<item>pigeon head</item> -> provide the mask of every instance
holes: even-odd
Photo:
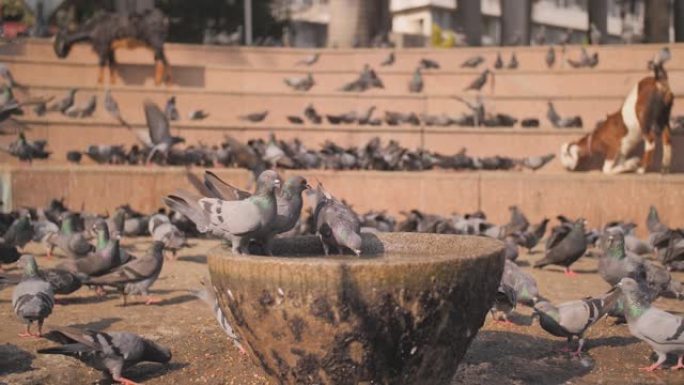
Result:
[[[543,315],[548,315],[553,317],[554,314],[558,316],[558,309],[551,303],[547,301],[542,300],[535,303],[534,306],[534,311],[533,316],[541,317]]]
[[[624,243],[624,236],[622,232],[618,231],[609,231],[606,236],[605,241],[605,246],[606,254],[612,257],[620,259],[624,257],[625,244]]]
[[[105,220],[97,220],[93,225],[92,230],[97,234],[98,240],[98,245],[102,240],[105,244],[108,240],[103,238],[108,238],[109,232],[108,226]]]
[[[144,350],[143,355],[145,361],[155,362],[162,363],[166,363],[170,361],[172,357],[170,350],[156,343],[146,339],[143,339],[144,346]]]
[[[260,174],[257,180],[257,193],[271,193],[277,188],[281,187],[281,180],[279,176],[275,171],[271,170],[266,170]]]
[[[23,267],[24,271],[24,277],[34,277],[38,275],[38,269],[37,264],[33,255],[26,254],[21,256],[18,262],[18,267]]]
[[[561,147],[560,156],[560,160],[562,165],[567,169],[571,171],[576,169],[578,165],[579,161],[579,148],[577,144],[573,143],[564,143]]]
[[[300,176],[293,176],[287,180],[284,186],[284,190],[290,192],[294,194],[301,194],[305,190],[310,190],[311,188],[307,181],[304,177]]]
[[[56,55],[60,58],[66,58],[69,54],[71,48],[71,44],[67,40],[67,32],[65,29],[61,29],[54,37],[53,48]]]
[[[641,285],[634,279],[626,277],[621,279],[617,286],[625,300],[625,315],[628,320],[637,318],[645,312],[650,306],[650,302]]]

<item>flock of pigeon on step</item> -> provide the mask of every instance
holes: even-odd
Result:
[[[561,215],[545,241],[544,254],[534,265],[535,269],[554,264],[563,267],[567,276],[574,276],[571,266],[580,258],[598,258],[598,273],[614,289],[596,296],[555,305],[544,298],[534,278],[515,263],[520,246],[531,251],[544,239],[549,219],[533,226],[519,208],[511,205],[509,222],[498,226],[490,222],[482,211],[446,217],[411,210],[401,222],[383,212],[369,212],[358,216],[344,201],[335,198],[319,184],[314,191],[302,176],[292,176],[283,183],[276,172],[267,169],[258,176],[254,193],[237,189],[208,170],[202,179],[187,173],[197,192],[177,191],[163,198],[167,208],[146,216],[126,206],[120,207],[109,217],[73,211],[56,200],[44,209],[23,208],[0,216],[0,264],[18,262],[24,271],[23,277],[0,276],[0,285],[15,284],[12,305],[18,318],[28,326],[22,336],[42,336],[64,345],[38,350],[43,354],[61,354],[74,356],[108,374],[117,381],[129,383],[120,370],[141,361],[168,362],[172,355],[167,349],[134,334],[93,332],[57,327],[42,335],[42,323],[52,313],[56,295],[68,295],[84,287],[91,287],[98,296],[108,287],[119,293],[125,306],[129,295],[145,295],[147,305],[157,302],[148,292],[162,272],[165,250],[176,251],[188,245],[186,238],[200,236],[216,237],[229,241],[235,254],[272,254],[272,241],[276,236],[285,237],[303,234],[317,234],[325,253],[362,255],[361,233],[402,231],[478,235],[504,241],[506,262],[501,283],[491,313],[496,321],[506,322],[518,304],[532,307],[541,327],[551,335],[566,338],[569,346],[576,337],[579,343],[573,354],[582,355],[587,330],[604,316],[614,317],[618,323],[627,322],[631,333],[649,343],[659,359],[645,370],[656,370],[670,353],[679,355],[679,363],[674,369],[682,368],[684,341],[681,330],[682,318],[655,308],[650,304],[660,296],[684,297],[684,287],[670,275],[669,270],[684,270],[684,230],[667,228],[660,220],[653,206],[647,216],[648,240],[642,240],[634,235],[635,224],[615,220],[601,229],[586,230],[584,219],[569,219]],[[49,259],[57,248],[66,259],[54,268],[41,269],[32,255],[21,255],[20,251],[29,241],[45,245]],[[120,245],[121,237],[151,235],[154,244],[145,255],[133,256]],[[235,345],[241,348],[241,342],[220,310],[212,291],[200,290],[197,296],[208,301],[219,323]],[[305,193],[312,205],[302,217]],[[135,350],[141,343],[147,348]],[[30,329],[37,322],[37,332]]]

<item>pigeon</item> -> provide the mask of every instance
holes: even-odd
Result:
[[[73,105],[63,113],[67,116],[74,118],[84,118],[91,117],[95,111],[97,103],[97,99],[95,95],[91,95],[89,99],[82,105],[79,106]]]
[[[288,232],[296,225],[300,217],[301,210],[303,206],[302,193],[306,190],[311,189],[306,179],[300,176],[292,176],[286,181],[281,190],[276,196],[277,208],[277,213],[276,218],[272,226],[273,234],[266,237],[266,239],[270,239],[273,235]],[[205,185],[214,197],[226,201],[240,200],[249,198],[252,195],[247,192],[240,190],[225,182],[209,171],[205,171]]]
[[[187,245],[186,235],[174,225],[166,215],[162,214],[155,214],[149,219],[148,228],[153,240],[163,242],[165,249],[171,251],[174,257],[179,249],[180,249]]]
[[[209,115],[208,113],[201,109],[197,109],[189,112],[188,117],[189,120],[202,120],[208,117]]]
[[[546,253],[545,257],[534,264],[534,268],[542,268],[547,265],[551,264],[558,265],[565,267],[565,275],[572,276],[576,275],[569,267],[584,254],[587,248],[587,243],[584,231],[585,219],[579,219],[571,226],[561,226],[557,227],[558,231],[552,234],[547,245]]]
[[[376,108],[375,106],[370,106],[367,110],[359,115],[357,119],[357,124],[362,125],[370,124],[372,115]]]
[[[119,107],[118,103],[113,97],[109,88],[105,90],[104,102],[103,102],[105,110],[115,119],[122,125],[129,129],[133,129],[130,125],[122,116]]]
[[[247,114],[239,117],[240,120],[247,121],[254,123],[257,123],[263,121],[267,116],[269,112],[268,110],[263,110],[265,111],[256,112]]]
[[[493,305],[490,311],[495,322],[511,323],[508,317],[517,306],[517,295],[515,290],[510,286],[502,282],[499,286],[496,293]]]
[[[382,61],[380,65],[383,66],[391,66],[394,64],[395,60],[395,54],[394,52],[390,52],[386,58]]]
[[[311,66],[316,63],[319,59],[320,57],[320,53],[315,53],[311,55],[310,55],[299,61],[294,64],[298,66],[300,65]]]
[[[166,363],[171,360],[172,354],[168,349],[152,341],[128,332],[107,332],[84,330],[68,327],[54,328],[44,336],[48,339],[57,343],[61,346],[40,349],[36,351],[40,354],[52,354],[63,355],[75,358],[89,366],[104,373],[113,380],[124,385],[135,385],[136,383],[122,376],[124,370],[141,362],[149,362]]]
[[[537,245],[540,240],[544,237],[549,219],[545,218],[541,222],[532,228],[521,232],[517,232],[513,234],[513,235],[516,240],[517,244],[528,249],[528,252],[531,253],[533,248]]]
[[[549,48],[545,57],[545,61],[548,68],[552,68],[555,64],[556,56],[554,48],[550,45]]]
[[[654,206],[650,206],[648,216],[647,214],[646,224],[649,234],[660,233],[665,232],[670,229],[660,221],[659,215],[657,210]]]
[[[100,220],[93,225],[94,230],[97,235],[97,247],[95,251],[82,258],[74,260],[69,260],[58,265],[56,268],[69,271],[78,274],[82,274],[88,276],[97,276],[105,274],[125,262],[120,247],[120,241],[118,237],[109,238],[109,232],[107,224],[104,220]]]
[[[504,227],[504,235],[509,235],[513,234],[517,232],[523,232],[527,230],[529,226],[529,222],[524,213],[515,205],[513,205],[508,208],[511,215],[508,223]]]
[[[241,339],[235,332],[220,306],[215,293],[217,289],[214,287],[210,289],[205,286],[204,282],[201,282],[203,286],[202,288],[192,292],[195,296],[205,302],[210,308],[213,314],[217,320],[221,329],[225,332],[229,339],[239,350],[242,354],[246,354],[246,351],[241,343]]]
[[[44,149],[47,145],[47,141],[43,140],[29,141],[23,131],[19,131],[17,140],[11,143],[7,146],[0,146],[0,151],[4,151],[12,156],[17,158],[21,161],[27,161],[32,164],[33,159],[46,159],[52,154]]]
[[[169,121],[176,121],[180,119],[180,115],[178,110],[176,106],[176,98],[175,96],[171,96],[167,101],[165,105],[164,114],[168,120]]]
[[[429,59],[422,58],[419,63],[419,67],[426,70],[433,69],[439,69],[440,67],[439,63],[433,60]]]
[[[71,107],[74,105],[75,95],[78,90],[73,88],[68,91],[66,96],[61,99],[56,101],[47,108],[47,111],[53,112],[54,111],[64,113]]]
[[[197,199],[184,192],[180,192],[175,195],[168,195],[164,200],[167,206],[175,211],[182,213],[193,221],[201,233],[211,233],[231,241],[233,254],[242,254],[246,252],[246,247],[250,239],[263,239],[270,234],[277,215],[277,204],[275,194],[275,189],[280,187],[280,179],[275,171],[268,170],[261,173],[257,181],[257,189],[255,194],[243,200],[235,201],[226,201],[215,198],[205,198]],[[266,244],[270,241],[266,238]]]
[[[321,115],[318,114],[313,105],[314,104],[308,104],[304,111],[305,116],[311,123],[316,124],[321,124],[323,119]]]
[[[468,59],[461,64],[462,69],[463,68],[475,68],[484,62],[484,58],[481,56],[476,56]]]
[[[535,279],[529,274],[521,269],[515,262],[506,259],[504,267],[504,271],[501,280],[501,284],[504,284],[514,289],[517,302],[530,306],[534,306],[535,303],[542,299]]]
[[[315,84],[314,78],[310,72],[304,77],[286,77],[284,80],[285,84],[292,88],[293,90],[300,91],[309,91]]]
[[[662,66],[663,64],[671,59],[671,53],[669,47],[662,47],[654,56],[648,63],[648,68],[651,69],[656,66]]]
[[[547,117],[552,124],[556,128],[580,128],[584,125],[582,119],[578,114],[578,116],[562,118],[557,112],[554,105],[552,101],[548,101]]]
[[[230,149],[233,163],[238,167],[242,167],[251,170],[255,178],[257,178],[265,168],[265,164],[261,156],[257,154],[253,148],[238,141],[230,135],[226,135],[225,137],[227,145]]]
[[[127,295],[144,295],[148,297],[146,303],[147,305],[160,302],[161,300],[149,297],[149,289],[159,276],[163,265],[164,258],[163,254],[164,246],[164,241],[155,240],[151,248],[146,255],[140,258],[132,259],[105,274],[92,278],[86,280],[85,283],[92,286],[105,286],[116,287],[122,295],[123,302],[123,306],[127,306]]]
[[[54,294],[67,295],[79,290],[82,286],[82,281],[83,277],[75,273],[65,270],[54,268],[49,269],[40,269],[39,274],[40,277],[49,283],[52,288]]]
[[[576,68],[588,67],[592,68],[596,66],[599,62],[598,53],[596,52],[590,56],[584,47],[581,47],[581,55],[580,60],[576,61],[577,60],[568,59],[566,60],[571,67]]]
[[[314,213],[314,217],[317,234],[322,243],[325,255],[329,255],[331,247],[337,249],[339,254],[343,254],[343,247],[351,250],[355,255],[360,256],[362,241],[360,234],[360,223],[356,214],[346,205],[333,197],[323,190],[323,186],[319,184],[316,195],[317,201]]]
[[[464,87],[464,91],[473,90],[480,91],[481,89],[486,83],[488,79],[488,75],[492,72],[488,69],[485,69],[485,70],[465,88]]]
[[[619,290],[612,290],[601,296],[594,298],[590,297],[579,300],[569,301],[556,306],[547,301],[539,301],[534,306],[534,315],[539,318],[540,326],[546,331],[554,336],[567,338],[568,346],[572,343],[573,337],[578,337],[578,349],[572,354],[577,355],[581,354],[585,342],[584,333],[614,307],[620,295]]]
[[[555,154],[549,154],[542,156],[530,156],[522,159],[521,164],[523,166],[534,171],[535,171],[543,167],[555,158]]]
[[[7,247],[17,247],[22,248],[32,240],[34,233],[29,214],[27,213],[14,220],[10,226],[0,239],[0,244],[1,244]]]
[[[145,163],[149,163],[158,152],[164,159],[167,159],[169,150],[176,144],[185,142],[184,138],[171,135],[169,121],[167,117],[159,108],[156,104],[148,100],[144,101],[144,110],[147,124],[149,131],[149,136],[150,142],[146,144],[151,148]]]
[[[15,313],[20,320],[27,324],[26,329],[24,333],[19,334],[20,337],[40,337],[42,334],[42,328],[44,320],[51,314],[54,304],[54,295],[53,290],[50,284],[39,276],[38,268],[34,257],[30,255],[23,255],[20,260],[24,267],[24,274],[22,280],[14,289],[12,297],[12,305]],[[37,322],[38,326],[38,330],[37,334],[31,333],[31,326],[33,322]]]
[[[514,53],[513,52],[510,60],[507,66],[508,69],[517,69],[519,65],[516,54]]]
[[[6,85],[10,88],[25,88],[25,86],[21,85],[17,82],[15,80],[8,66],[4,63],[0,63],[0,76],[4,79],[7,84]]]
[[[288,122],[293,123],[291,124],[301,125],[305,123],[303,119],[301,117],[293,115],[289,115],[285,118],[287,118]]]
[[[494,64],[494,68],[497,69],[502,69],[504,65],[503,62],[502,57],[500,52],[497,52],[497,56]]]
[[[47,248],[47,255],[49,259],[53,254],[54,248],[56,247],[63,251],[69,257],[75,259],[83,257],[96,250],[89,242],[89,238],[83,233],[74,231],[75,214],[69,212],[61,214],[61,228],[59,232],[47,234],[44,239],[44,243]]]
[[[680,316],[672,314],[652,306],[647,296],[642,292],[639,284],[631,278],[623,278],[618,285],[625,303],[625,314],[630,332],[634,336],[648,343],[658,356],[657,361],[650,366],[640,369],[651,372],[659,368],[666,359],[668,354],[678,354],[678,364],[670,369],[675,370],[684,368],[684,319]]]
[[[9,264],[17,262],[21,258],[21,254],[15,246],[10,246],[0,243],[0,272],[3,271],[2,264]]]
[[[423,89],[424,85],[420,67],[418,67],[414,72],[414,73],[409,84],[409,92],[414,93],[421,93]]]

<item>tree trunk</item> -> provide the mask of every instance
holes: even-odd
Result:
[[[531,20],[531,0],[500,0],[502,14],[501,23],[501,45],[506,45],[510,46],[517,45],[529,45],[530,40]]]
[[[670,16],[669,11],[669,0],[649,0],[644,2],[645,6],[644,29],[645,41],[648,43],[663,43],[669,41]]]
[[[588,30],[588,40],[593,44],[600,44],[605,43],[605,40],[608,35],[607,30],[607,25],[608,7],[607,0],[592,0],[588,2],[588,6],[589,22],[590,27]],[[596,41],[598,42],[591,41],[591,24],[595,25],[601,33],[602,39],[604,41]]]
[[[466,37],[466,41],[469,46],[481,46],[482,42],[482,36],[483,24],[481,10],[481,0],[461,0],[458,5],[459,7],[458,12],[459,24],[463,26]]]

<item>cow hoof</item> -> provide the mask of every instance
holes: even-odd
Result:
[[[670,167],[662,167],[661,169],[661,173],[664,174],[669,174],[670,172]]]
[[[646,171],[644,167],[640,167],[637,169],[637,173],[640,174],[645,174]]]

